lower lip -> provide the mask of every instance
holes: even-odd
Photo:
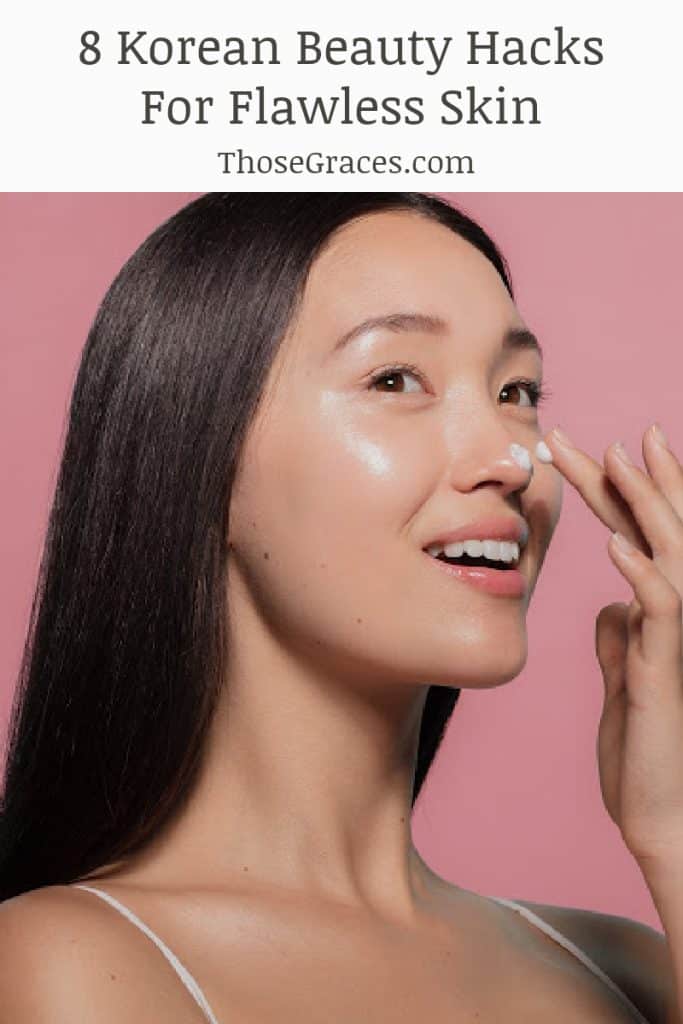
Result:
[[[525,595],[527,582],[525,575],[517,569],[498,570],[485,567],[469,567],[445,562],[435,558],[425,552],[427,558],[440,570],[481,590],[495,595],[519,597]]]

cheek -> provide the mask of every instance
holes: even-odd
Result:
[[[246,454],[240,487],[232,492],[231,527],[245,572],[250,576],[253,596],[288,635],[313,631],[317,636],[352,644],[359,639],[359,622],[369,627],[380,609],[396,598],[398,573],[401,592],[409,592],[408,580],[400,575],[416,571],[404,536],[412,518],[422,506],[434,484],[425,455],[424,436],[414,426],[387,415],[373,417],[332,397],[306,409],[303,405],[275,417]]]
[[[291,516],[290,534],[294,547],[326,554],[324,561],[335,565],[355,563],[372,553],[376,559],[399,536],[428,493],[428,469],[424,455],[424,437],[396,418],[365,415],[330,398],[301,426],[298,443],[293,437],[282,449],[283,474],[279,499]]]
[[[550,473],[550,480],[544,484],[545,489],[544,495],[549,511],[549,515],[552,531],[555,527],[559,519],[561,512],[563,500],[564,486],[564,479],[560,472],[556,470]]]
[[[532,484],[533,492],[527,495],[528,513],[536,539],[531,550],[535,561],[535,570],[533,580],[534,589],[539,577],[561,513],[564,487],[564,480],[560,473],[551,467],[543,466],[542,470],[537,470]]]

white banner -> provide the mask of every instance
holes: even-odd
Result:
[[[657,0],[646,5],[605,3],[438,3],[431,0],[415,5],[349,2],[338,8],[319,4],[124,3],[10,5],[4,16],[2,189],[16,191],[334,190],[677,191],[681,182],[679,79],[681,5]]]

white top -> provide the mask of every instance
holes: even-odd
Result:
[[[596,975],[620,998],[627,1008],[631,1010],[638,1024],[650,1024],[629,998],[607,974],[578,947],[574,943],[529,909],[511,900],[498,897],[489,897],[497,902],[508,906],[515,910],[580,960],[586,967]]]
[[[219,1023],[198,983],[187,969],[159,937],[127,907],[108,893],[98,888],[82,884],[75,884],[71,887],[82,889],[96,894],[125,916],[154,942],[169,962],[204,1013],[207,1021],[213,1024]],[[581,949],[532,911],[509,899],[498,897],[489,897],[495,901],[512,908],[577,958],[592,972],[604,982],[632,1013],[637,1024],[650,1024],[621,989]]]
[[[83,889],[96,894],[106,901],[125,916],[148,936],[158,947],[177,973],[184,984],[203,1011],[207,1020],[214,1024],[219,1023],[199,985],[191,974],[164,942],[131,910],[108,893],[98,888],[77,884],[72,887]]]

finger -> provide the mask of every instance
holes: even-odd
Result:
[[[680,551],[683,547],[683,523],[667,499],[649,475],[634,464],[621,445],[615,443],[606,451],[605,462],[606,473],[628,503],[634,517],[654,556],[658,556]]]
[[[636,549],[625,550],[620,546],[616,537],[611,535],[608,542],[608,551],[613,561],[632,587],[639,606],[638,613],[639,629],[635,631],[635,649],[640,660],[654,671],[653,677],[661,686],[661,679],[672,679],[672,688],[679,694],[682,686],[681,673],[683,666],[683,627],[681,594],[669,582],[652,560]]]
[[[627,618],[628,606],[622,602],[617,602],[602,608],[596,619],[595,630],[595,643],[596,653],[602,673],[605,687],[606,701],[612,701],[623,688],[624,682],[624,668],[628,638]]]
[[[578,492],[589,507],[610,531],[618,531],[647,555],[651,554],[649,546],[626,501],[612,481],[608,478],[602,465],[570,442],[564,444],[552,430],[545,438],[553,457],[553,463]]]
[[[661,442],[657,440],[654,423],[643,436],[642,448],[643,458],[650,475],[661,492],[667,499],[679,518],[683,521],[683,468],[675,455],[665,440]]]

